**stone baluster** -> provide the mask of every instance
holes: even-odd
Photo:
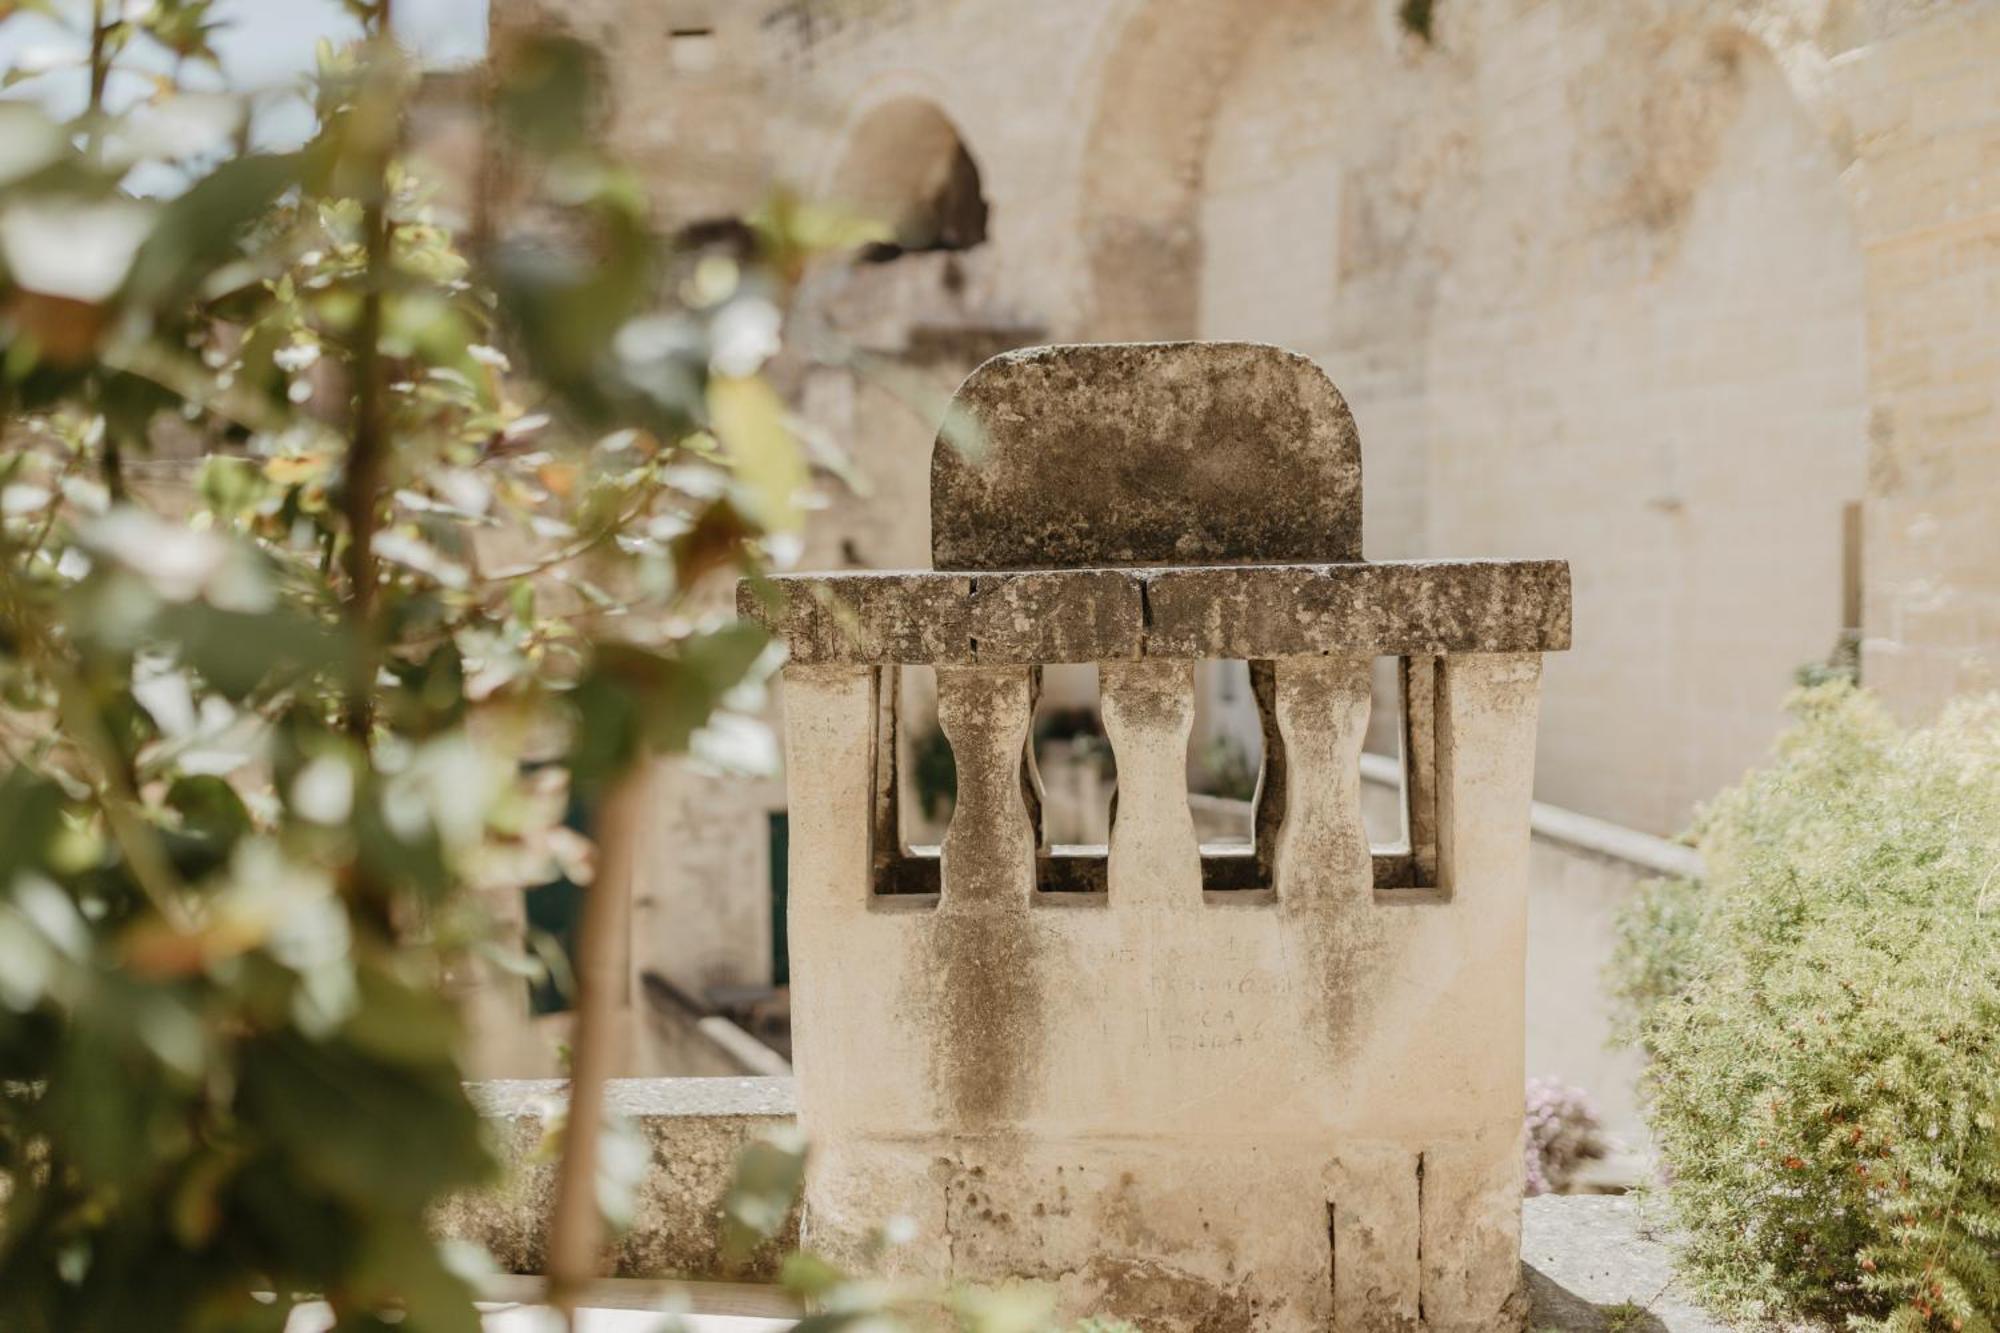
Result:
[[[828,910],[855,911],[865,907],[872,890],[871,842],[873,830],[878,671],[866,666],[791,667],[786,670],[784,685],[791,867],[789,876],[791,909],[808,913]]]
[[[1344,918],[1358,916],[1372,901],[1373,871],[1361,809],[1359,762],[1370,709],[1370,659],[1364,655],[1282,658],[1276,662],[1276,713],[1289,771],[1287,806],[1277,849],[1274,887],[1288,910],[1330,911]]]
[[[929,1027],[938,1113],[949,1121],[973,1129],[1009,1124],[1027,1108],[1036,1071],[1030,1055],[1044,1020],[1040,963],[1028,915],[1035,888],[1036,837],[1023,799],[1021,773],[1030,717],[1031,687],[1028,667],[940,667],[937,671],[939,722],[952,746],[958,776],[956,804],[941,847],[941,891],[931,939],[933,954],[926,1005],[937,1017]]]
[[[1100,666],[1100,696],[1104,724],[1115,754],[1120,798],[1110,843],[1107,879],[1111,906],[1118,910],[1200,907],[1202,901],[1200,851],[1189,806],[1186,773],[1188,745],[1193,721],[1194,666],[1190,661],[1129,661]]]
[[[1027,668],[940,667],[937,672],[939,722],[951,745],[957,773],[957,793],[953,814],[942,844],[941,909],[951,912],[1025,909],[1034,886],[1035,836],[1022,795],[1021,780],[1024,747],[1030,722],[1030,682]]]
[[[1338,1064],[1349,1065],[1369,1026],[1366,1016],[1386,940],[1386,926],[1374,902],[1372,863],[1360,807],[1359,759],[1370,710],[1370,659],[1357,655],[1278,659],[1275,665],[1275,711],[1289,766],[1288,803],[1274,870],[1281,910],[1300,922],[1318,985],[1314,1003],[1317,1032],[1306,1035],[1330,1047]],[[1328,1168],[1333,1328],[1356,1333],[1417,1328],[1422,1290],[1420,1187],[1421,1155],[1405,1142],[1366,1134],[1341,1141]]]

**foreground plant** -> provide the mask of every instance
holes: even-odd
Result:
[[[1710,1294],[1732,1308],[1762,1315],[1843,1321],[1849,1328],[1990,1333],[2000,1315],[2000,696],[1962,699],[1926,730],[1900,731],[1872,698],[1843,683],[1801,692],[1798,728],[1782,741],[1774,762],[1716,800],[1698,830],[1709,876],[1700,888],[1669,887],[1667,900],[1635,914],[1626,970],[1630,993],[1659,995],[1642,1017],[1652,1118],[1692,1272]]]
[[[764,651],[757,630],[703,614],[706,584],[759,568],[771,536],[793,531],[805,467],[761,378],[799,242],[778,224],[746,230],[731,252],[681,253],[659,239],[630,175],[594,148],[593,56],[573,41],[524,38],[497,54],[487,111],[520,211],[505,240],[464,255],[404,165],[402,114],[416,83],[389,38],[388,4],[349,0],[370,36],[354,51],[323,51],[312,94],[320,128],[298,152],[245,153],[241,105],[125,75],[120,53],[210,62],[207,3],[62,6],[92,95],[73,124],[7,103],[0,171],[0,806],[0,1326],[11,1330],[280,1329],[296,1294],[324,1295],[344,1328],[471,1330],[478,1259],[429,1239],[426,1207],[496,1170],[461,1084],[459,1019],[446,993],[455,961],[502,954],[477,894],[551,876],[562,790],[601,812],[647,756],[709,745],[711,719]],[[595,1198],[586,1217],[561,1223],[588,1264]],[[576,1174],[593,1179],[587,1132],[572,1135]],[[163,171],[178,182],[159,198],[129,188]],[[587,1083],[575,1119],[597,1124]]]

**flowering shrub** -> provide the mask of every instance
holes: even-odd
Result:
[[[1586,1092],[1549,1077],[1529,1079],[1526,1092],[1526,1133],[1524,1147],[1527,1195],[1568,1192],[1578,1168],[1585,1162],[1604,1158],[1608,1149],[1596,1107]]]
[[[1692,1277],[1720,1304],[1755,1316],[1841,1320],[1854,1329],[1991,1333],[2000,1314],[2000,695],[1959,701],[1930,729],[1902,732],[1867,694],[1836,682],[1802,691],[1795,702],[1801,725],[1781,741],[1774,762],[1716,800],[1698,830],[1709,874],[1678,960],[1679,987],[1643,1015],[1651,1112]]]

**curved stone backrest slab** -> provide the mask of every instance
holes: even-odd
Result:
[[[931,476],[932,564],[939,570],[1033,569],[1166,564],[1327,563],[1362,559],[1361,462],[1355,422],[1339,391],[1310,359],[1271,345],[1230,342],[1052,345],[1005,353],[980,365],[957,391],[950,424],[934,446]]]

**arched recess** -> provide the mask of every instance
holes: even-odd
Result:
[[[977,163],[951,119],[931,100],[918,96],[900,96],[871,108],[852,129],[828,185],[828,197],[859,216],[884,223],[892,239],[870,249],[868,257],[881,259],[912,252],[971,249],[987,240],[988,208]]]
[[[1211,122],[1239,58],[1271,7],[1204,0],[1141,0],[1117,29],[1105,61],[1083,155],[1080,223],[1086,284],[1083,326],[1090,337],[1111,340],[1169,339],[1195,336],[1201,251],[1198,214],[1202,171]]]

